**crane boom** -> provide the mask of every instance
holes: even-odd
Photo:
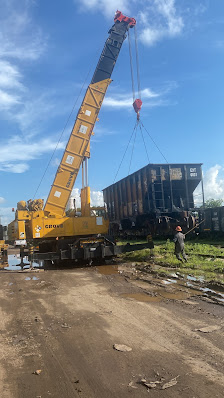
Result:
[[[82,163],[85,157],[89,157],[89,145],[94,126],[98,118],[98,115],[101,108],[104,97],[108,87],[111,82],[110,78],[123,43],[126,37],[126,33],[130,27],[133,27],[136,23],[134,18],[125,17],[121,12],[117,11],[115,15],[114,24],[109,31],[109,36],[106,41],[91,82],[88,87],[81,106],[79,110],[68,142],[58,169],[45,206],[44,210],[52,214],[60,216],[64,216],[67,203],[69,198]]]

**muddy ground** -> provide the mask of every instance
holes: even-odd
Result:
[[[97,267],[54,270],[39,270],[19,272],[0,270],[1,288],[0,383],[0,398],[43,398],[48,397],[62,398],[78,397],[89,398],[126,397],[207,398],[224,396],[224,341],[223,337],[224,325],[224,307],[205,297],[200,290],[189,288],[178,283],[175,285],[153,275],[147,277],[132,264],[120,264]],[[124,344],[133,350],[126,352],[118,351],[113,348],[113,344]]]

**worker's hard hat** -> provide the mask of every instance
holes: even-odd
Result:
[[[176,229],[176,231],[182,231],[182,228],[179,226],[177,226]]]

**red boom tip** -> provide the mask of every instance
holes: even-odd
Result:
[[[118,22],[116,21],[122,22],[122,21],[127,23],[131,26],[129,27],[134,27],[136,24],[136,20],[133,18],[128,17],[122,14],[120,10],[119,12],[118,9],[115,14],[114,22]]]

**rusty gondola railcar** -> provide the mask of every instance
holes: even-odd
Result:
[[[219,235],[223,236],[224,232],[224,206],[219,207],[200,209],[199,214],[200,227],[199,230],[201,235],[208,236],[214,236]]]
[[[107,206],[111,229],[111,233],[115,234],[121,231],[124,233],[132,233],[143,235],[150,233],[154,235],[166,235],[173,231],[176,225],[180,225],[186,230],[193,227],[195,222],[192,212],[195,208],[194,203],[193,193],[198,185],[202,180],[202,163],[195,164],[150,164],[117,182],[103,189],[104,200]]]

